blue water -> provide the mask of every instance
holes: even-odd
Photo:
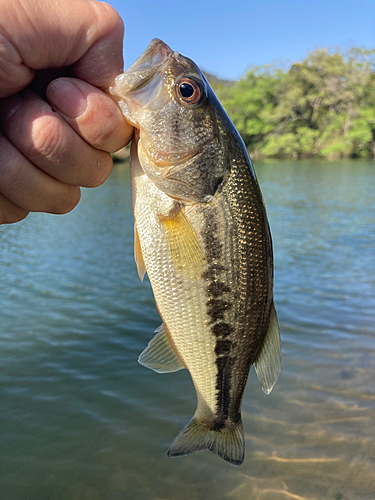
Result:
[[[375,492],[375,164],[368,162],[256,162],[254,163],[267,207],[275,249],[275,296],[283,343],[283,365],[279,380],[270,396],[264,395],[252,369],[243,404],[243,415],[246,443],[246,462],[236,469],[206,451],[176,460],[165,456],[170,443],[195,410],[195,394],[188,372],[159,375],[137,364],[137,358],[160,323],[149,284],[139,282],[133,258],[133,223],[131,211],[129,173],[126,165],[118,165],[104,186],[83,192],[82,201],[72,213],[65,216],[33,214],[19,224],[0,227],[0,497],[6,500],[184,500],[199,499],[272,500],[374,500]]]

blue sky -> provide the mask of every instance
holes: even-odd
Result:
[[[124,0],[107,0],[120,14],[124,21],[126,29],[124,53],[125,57],[125,67],[129,67],[148,45],[152,38],[160,38],[177,51],[191,58],[202,68],[221,77],[235,79],[243,75],[249,65],[263,65],[280,59],[292,61],[302,61],[308,52],[318,48],[339,46],[344,49],[354,45],[375,48],[375,0],[296,0],[292,1],[280,0],[250,0],[246,1],[198,0],[137,0],[132,2]]]

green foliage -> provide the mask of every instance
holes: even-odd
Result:
[[[265,156],[298,158],[305,157],[325,157],[331,159],[347,157],[375,157],[375,49],[353,48],[344,53],[330,51],[326,49],[315,50],[301,63],[295,63],[287,70],[276,65],[250,68],[241,80],[232,84],[221,84],[218,79],[212,86],[245,142],[251,155],[256,158]]]

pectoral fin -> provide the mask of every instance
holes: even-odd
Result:
[[[182,208],[177,203],[175,207],[168,216],[159,215],[160,220],[168,241],[169,246],[169,250],[176,268],[179,273],[194,277],[200,275],[205,261],[204,256],[194,229],[184,212],[184,208]]]
[[[139,355],[138,362],[142,365],[153,370],[158,373],[165,373],[174,372],[185,368],[173,350],[171,345],[166,335],[166,329],[163,323],[156,331],[157,333],[151,340],[145,350]]]
[[[137,267],[138,274],[141,280],[142,281],[143,281],[146,271],[139,239],[136,223],[134,223],[134,256]]]
[[[282,355],[281,352],[281,343],[279,327],[275,307],[273,303],[272,304],[270,314],[268,330],[260,353],[254,365],[256,372],[262,388],[265,394],[269,394],[277,380],[280,372]]]

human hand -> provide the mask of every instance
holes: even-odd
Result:
[[[103,183],[112,171],[112,160],[110,154],[128,143],[132,135],[132,127],[127,124],[114,101],[104,93],[123,68],[122,48],[123,24],[118,14],[110,5],[91,0],[1,0],[0,5],[0,224],[20,221],[31,211],[66,213],[73,209],[80,199],[80,186],[95,187]]]

